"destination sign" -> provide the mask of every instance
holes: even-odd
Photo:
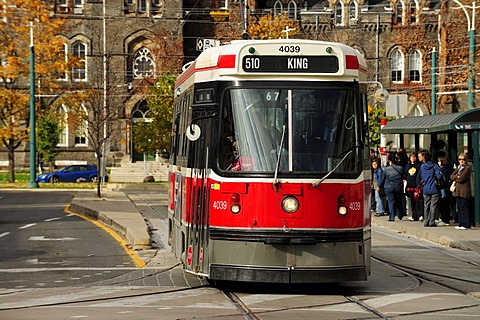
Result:
[[[332,55],[328,56],[257,56],[253,55],[251,56],[244,56],[242,62],[242,67],[245,72],[266,72],[279,73],[283,72],[304,73],[336,73],[339,69],[338,57]]]

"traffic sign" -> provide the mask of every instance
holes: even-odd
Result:
[[[218,40],[205,38],[197,38],[196,41],[196,50],[199,51],[203,51],[211,47],[214,47],[219,46],[220,42]]]

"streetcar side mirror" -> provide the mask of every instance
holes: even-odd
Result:
[[[389,95],[387,91],[382,88],[381,90],[380,88],[376,90],[374,94],[374,97],[377,102],[383,103],[387,101],[389,97]]]

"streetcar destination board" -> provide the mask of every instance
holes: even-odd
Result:
[[[245,72],[269,72],[276,73],[285,72],[308,73],[336,73],[339,69],[339,64],[337,56],[244,56],[242,62],[242,67]]]

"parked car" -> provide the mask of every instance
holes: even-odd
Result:
[[[85,181],[96,182],[98,178],[98,174],[96,166],[86,164],[88,165],[71,165],[64,168],[60,170],[53,172],[53,176],[50,172],[38,175],[37,179],[39,183],[40,182],[50,182],[52,178],[53,182],[80,182]]]

